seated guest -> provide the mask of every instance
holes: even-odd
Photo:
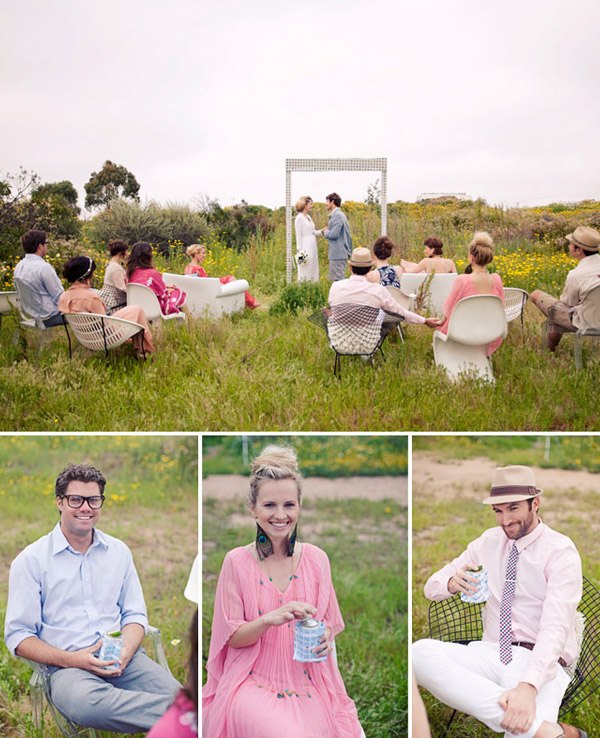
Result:
[[[457,272],[455,264],[451,259],[443,257],[443,246],[442,241],[436,238],[431,237],[424,240],[424,249],[425,257],[418,263],[401,260],[401,265],[403,270],[408,273],[433,273],[440,274]]]
[[[209,277],[202,265],[207,255],[207,247],[201,244],[192,244],[187,248],[186,252],[190,259],[190,263],[184,268],[184,275],[195,275],[201,277]],[[246,307],[253,309],[259,306],[258,300],[245,290],[245,303]],[[219,277],[221,284],[227,284],[237,279],[231,275]]]
[[[471,273],[459,275],[456,279],[449,295],[444,304],[444,321],[439,330],[447,334],[450,316],[457,302],[463,298],[475,295],[498,295],[504,304],[504,291],[501,278],[497,273],[488,274],[487,267],[492,261],[494,253],[492,237],[486,232],[476,232],[473,239],[468,248],[468,261],[472,269]],[[500,345],[503,340],[500,338],[488,345],[486,354],[490,356]]]
[[[126,280],[126,274],[123,265],[125,261],[128,249],[127,243],[122,240],[114,240],[109,243],[109,250],[111,257],[106,267],[103,285],[100,294],[109,311],[127,305]]]
[[[598,324],[590,325],[582,313],[581,306],[589,291],[600,284],[600,234],[595,228],[580,226],[566,236],[569,243],[569,253],[578,263],[576,267],[568,272],[564,288],[560,300],[540,290],[536,290],[530,294],[530,299],[549,320],[551,325],[547,335],[547,346],[552,352],[556,349],[564,331],[574,332],[583,328],[599,328]]]
[[[379,282],[383,287],[392,286],[400,289],[400,277],[403,269],[399,266],[391,266],[388,261],[395,247],[392,241],[388,238],[384,236],[377,239],[373,245],[373,265],[376,268],[367,275],[368,280],[375,283]]]
[[[64,314],[86,312],[104,315],[108,313],[106,307],[96,291],[91,289],[92,280],[96,265],[93,259],[85,256],[77,256],[69,260],[64,266],[63,275],[71,285],[60,297],[58,307]],[[129,305],[112,313],[112,317],[128,320],[144,326],[143,336],[137,335],[131,338],[139,359],[144,357],[144,352],[151,354],[154,350],[152,336],[143,309],[136,305]]]
[[[188,312],[185,303],[187,297],[186,293],[173,285],[167,286],[164,281],[162,274],[154,267],[152,247],[146,242],[137,242],[132,248],[127,264],[127,282],[140,284],[149,287],[157,296],[163,315],[168,315],[180,312]]]
[[[342,304],[356,304],[372,306],[402,316],[407,322],[424,324],[431,328],[437,328],[441,322],[435,318],[426,318],[408,310],[395,300],[389,292],[379,283],[372,283],[366,278],[371,269],[371,253],[368,248],[361,247],[353,250],[349,263],[352,274],[349,278],[333,282],[330,289],[328,301],[330,306]]]
[[[15,287],[20,283],[27,289],[20,292],[20,300],[24,313],[42,321],[46,327],[52,327],[63,323],[63,318],[58,306],[59,299],[64,290],[63,286],[53,267],[45,261],[48,249],[46,241],[46,232],[42,230],[29,230],[20,238],[26,256],[16,266],[14,272]]]

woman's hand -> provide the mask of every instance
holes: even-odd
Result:
[[[425,320],[425,325],[430,328],[436,328],[440,326],[445,322],[445,318],[429,318]]]
[[[273,626],[279,626],[294,620],[301,620],[312,617],[317,613],[316,608],[309,604],[304,602],[292,601],[273,611],[262,616],[263,622],[268,625]]]
[[[319,656],[326,655],[328,656],[333,651],[334,643],[332,635],[332,629],[327,625],[325,633],[321,639],[319,645],[314,650],[315,654]]]

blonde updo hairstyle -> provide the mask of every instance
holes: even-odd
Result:
[[[475,233],[473,239],[469,245],[469,253],[473,258],[474,263],[480,266],[486,266],[492,262],[494,254],[493,240],[489,233],[483,231]]]
[[[301,196],[294,207],[298,213],[303,212],[306,207],[309,203],[314,202],[310,196]]]
[[[249,508],[255,508],[261,485],[264,481],[292,479],[296,484],[298,492],[298,502],[301,502],[302,482],[302,477],[299,470],[296,452],[289,446],[269,445],[253,460],[251,468],[250,487],[248,498]]]
[[[206,250],[206,246],[202,244],[191,244],[191,245],[187,247],[186,252],[187,256],[191,258],[197,253],[201,250],[204,249]]]

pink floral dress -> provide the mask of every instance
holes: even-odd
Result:
[[[167,315],[179,312],[180,308],[185,302],[187,298],[187,294],[177,287],[167,288],[161,273],[156,268],[137,268],[129,278],[129,283],[135,283],[144,285],[150,288],[156,294],[159,301],[162,313]]]

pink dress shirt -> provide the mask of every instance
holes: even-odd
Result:
[[[402,307],[381,284],[371,282],[363,275],[352,274],[348,279],[333,282],[330,289],[328,301],[330,306],[342,304],[357,304],[375,307],[397,314],[402,315],[407,322],[421,324],[425,323],[425,318]]]
[[[535,646],[522,680],[535,686],[538,691],[555,676],[560,656],[569,665],[577,658],[578,648],[575,630],[576,612],[582,593],[581,561],[573,541],[540,522],[533,531],[516,542],[519,553],[516,581],[516,589],[512,607],[513,641],[534,642]],[[484,628],[482,640],[498,643],[500,604],[508,555],[513,543],[499,526],[488,530],[470,544],[462,554],[430,577],[423,590],[428,599],[439,601],[452,596],[448,589],[448,582],[455,572],[469,564],[481,565],[488,570],[489,598],[483,612]]]

